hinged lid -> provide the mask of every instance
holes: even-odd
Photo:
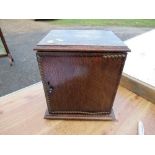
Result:
[[[66,51],[70,52],[72,51],[76,52],[80,51],[83,52],[87,51],[104,52],[108,51],[115,52],[129,52],[130,50],[112,31],[98,30],[51,30],[37,45],[37,47],[33,50],[42,51]]]

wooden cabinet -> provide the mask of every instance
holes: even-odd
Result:
[[[97,119],[109,120],[114,119],[113,115],[112,108],[114,100],[116,94],[125,60],[129,49],[124,45],[120,39],[116,37],[113,33],[109,31],[97,30],[53,30],[44,38],[39,42],[35,49],[38,52],[36,53],[45,94],[48,108],[44,118],[59,119],[92,119],[99,120]]]

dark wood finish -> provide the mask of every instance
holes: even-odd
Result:
[[[76,113],[76,115],[71,113],[59,113],[59,115],[57,114],[51,113],[50,114],[48,110],[46,110],[44,118],[47,119],[56,119],[54,120],[58,119],[58,120],[60,119],[69,120],[67,119],[72,120],[100,120],[111,121],[115,121],[116,119],[114,114],[113,109],[112,109],[111,113],[104,114],[100,113],[96,114],[98,115],[96,116],[97,115],[92,113],[92,114],[87,113],[89,114],[84,113],[86,114],[82,114]]]
[[[104,116],[110,115],[112,110],[113,102],[115,97],[122,72],[128,49],[125,45],[120,47],[120,41],[118,45],[120,49],[119,51],[115,50],[106,50],[108,49],[115,48],[110,45],[110,41],[108,41],[109,46],[102,47],[100,51],[96,48],[97,44],[89,46],[84,52],[83,45],[77,47],[83,52],[78,51],[71,46],[73,45],[67,45],[71,42],[67,43],[66,42],[68,50],[70,47],[70,51],[63,50],[64,45],[43,45],[41,46],[45,48],[40,49],[41,44],[38,44],[38,48],[34,48],[39,51],[37,51],[37,58],[42,79],[49,113],[45,118],[66,118],[75,119],[79,118],[92,119],[102,119],[106,120]],[[114,40],[117,37],[111,38],[116,45],[118,40]],[[55,50],[57,51],[52,51],[55,47],[59,47]],[[89,52],[92,47],[94,51]],[[40,42],[43,44],[45,39]],[[67,33],[69,36],[70,31]],[[64,35],[62,38],[65,39]],[[52,36],[51,31],[50,34]],[[75,39],[75,35],[73,38]],[[84,31],[81,32],[84,33]]]
[[[6,57],[6,55],[9,59],[10,65],[12,65],[14,61],[14,60],[11,54],[10,53],[10,52],[7,45],[4,37],[2,31],[0,27],[0,37],[4,46],[5,50],[6,50],[6,54],[4,55],[0,55],[0,57]]]
[[[64,45],[61,46],[59,45],[48,46],[50,45],[43,46],[39,45],[35,48],[33,49],[41,52],[45,52],[50,51],[55,52],[59,51],[59,52],[63,51],[68,52],[86,52],[84,51],[91,52],[98,52],[96,53],[102,52],[100,53],[105,52],[130,52],[130,49],[125,46],[124,47],[120,46],[94,46],[80,45],[82,46],[78,45],[69,45],[71,46],[67,45],[66,46]]]
[[[113,55],[107,55],[102,54],[102,56],[90,56],[92,57],[86,56],[70,56],[64,55],[60,56],[54,56],[49,54],[40,56],[38,52],[37,54],[41,73],[45,88],[45,92],[47,95],[47,100],[49,107],[50,112],[55,111],[72,111],[77,113],[81,111],[80,110],[88,112],[110,112],[112,107],[111,108],[111,103],[113,102],[119,80],[118,74],[121,74],[124,61],[126,56],[125,54]],[[89,103],[89,105],[86,104]]]

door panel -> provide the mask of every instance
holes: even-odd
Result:
[[[50,108],[53,111],[65,111],[96,112],[110,112],[117,89],[118,84],[119,82],[123,64],[124,64],[125,56],[116,56],[118,55],[113,56],[109,56],[105,55],[101,56],[55,56],[45,55],[41,57],[40,69],[42,73],[42,77],[44,82],[45,94],[47,94]]]

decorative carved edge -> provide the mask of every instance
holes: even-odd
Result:
[[[119,58],[126,57],[126,54],[117,54],[113,55],[112,53],[112,55],[108,54],[104,54],[103,57],[104,58],[108,58],[112,59],[110,58],[114,59],[115,57],[115,59]]]
[[[95,114],[97,115],[93,114],[94,115],[90,114],[81,114],[75,113],[77,114],[67,113],[68,114],[64,113],[56,113],[58,114],[54,113],[49,113],[47,109],[44,116],[45,119],[57,119],[72,120],[99,120],[110,121],[114,121],[116,120],[115,115],[113,109],[112,109],[111,113],[107,114]]]
[[[120,69],[119,72],[119,77],[118,75],[117,80],[116,87],[115,85],[116,90],[118,90],[118,87],[121,79],[122,73],[126,59],[127,55],[127,53],[125,54],[112,55],[115,56],[113,58],[118,58],[116,59],[120,58],[123,59],[121,63]],[[110,107],[111,105],[111,109],[115,98],[117,91],[116,92],[114,93],[113,94],[112,101]],[[113,60],[114,60],[115,59],[113,59]]]
[[[99,115],[106,114],[110,114],[110,112],[92,112],[78,111],[53,111],[49,113],[52,114],[76,114],[89,115]]]
[[[50,93],[46,92],[48,86],[47,83],[44,78],[44,74],[42,66],[42,57],[38,55],[40,54],[36,53],[36,55],[38,63],[40,73],[42,82],[43,84],[44,91],[46,98],[47,105],[50,112],[52,111],[50,104],[50,99],[49,94]]]

